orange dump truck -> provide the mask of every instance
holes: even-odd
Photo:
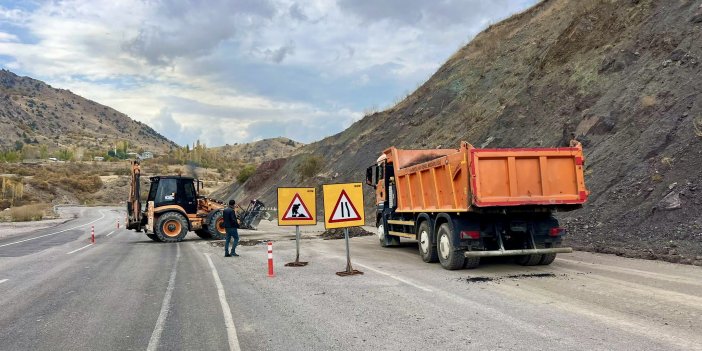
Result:
[[[440,262],[445,269],[472,268],[478,266],[482,256],[518,256],[517,262],[524,265],[549,265],[559,253],[572,252],[571,248],[561,247],[561,238],[565,231],[553,216],[553,212],[577,209],[587,200],[588,192],[585,186],[583,169],[584,159],[581,147],[540,148],[478,149],[463,141],[458,149],[403,150],[392,147],[384,151],[375,164],[366,170],[366,183],[374,187],[376,192],[378,234],[382,247],[397,245],[401,237],[418,240],[420,256],[426,262]]]

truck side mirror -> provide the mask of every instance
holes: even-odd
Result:
[[[368,167],[366,171],[366,184],[373,187],[374,188],[376,188],[376,186],[373,182],[373,167]]]

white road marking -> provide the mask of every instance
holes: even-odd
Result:
[[[113,231],[109,233],[105,236],[108,237],[116,231]]]
[[[173,265],[170,276],[169,281],[158,318],[153,332],[147,347],[147,351],[153,351],[157,349],[166,319],[170,309],[170,302],[174,288],[177,269],[177,264],[180,257],[180,245],[176,243],[177,251],[176,259]]]
[[[92,245],[93,245],[92,243],[87,245],[72,251],[68,252],[67,254],[69,255],[84,249],[91,246]]]
[[[229,347],[231,351],[239,351],[241,350],[238,339],[230,308],[227,301],[223,286],[219,277],[217,270],[210,257],[209,254],[205,254],[213,275],[217,289],[222,310],[224,315],[225,325],[229,341]]]
[[[88,223],[71,228],[52,233],[39,236],[18,241],[1,245],[0,246],[1,247],[9,246],[12,245],[20,243],[37,239],[45,237],[54,235],[82,227],[92,224],[104,218],[106,216],[105,215],[102,210],[99,210],[102,216],[99,218],[95,220]]]
[[[364,268],[375,272],[379,274],[385,275],[391,278],[406,284],[427,292],[432,292],[432,290],[426,287],[417,284],[400,277],[394,275],[359,263],[354,263],[351,265],[359,266]]]
[[[0,279],[0,284],[5,282],[9,280],[7,279],[2,279],[1,281]]]

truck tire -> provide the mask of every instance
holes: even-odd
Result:
[[[204,228],[202,229],[196,230],[195,233],[198,236],[203,239],[212,239],[211,233],[206,229],[208,228]]]
[[[419,224],[417,235],[419,253],[423,261],[429,263],[437,262],[439,260],[437,250],[436,243],[432,241],[430,233],[431,233],[427,219]]]
[[[526,266],[530,266],[537,265],[539,264],[541,260],[543,255],[539,254],[531,254],[533,255],[528,255],[518,256],[517,261],[518,264]]]
[[[465,261],[464,251],[455,249],[452,238],[452,230],[448,223],[443,223],[439,228],[437,235],[437,243],[436,243],[440,264],[441,262],[442,267],[448,270],[454,270],[463,268]]]
[[[555,259],[557,254],[556,253],[553,253],[549,254],[543,254],[541,259],[539,263],[537,264],[542,265],[550,265]]]
[[[383,223],[381,219],[377,227],[377,235],[378,235],[381,247],[386,247],[397,246],[400,244],[399,237],[391,235],[388,235]]]
[[[468,257],[470,258],[465,258],[465,261],[464,268],[471,269],[477,268],[479,266],[480,262],[480,257]]]
[[[158,237],[157,235],[153,234],[146,234],[147,236],[148,237],[152,240],[157,242],[161,242],[161,241]]]
[[[211,239],[218,240],[224,240],[226,237],[226,231],[223,224],[224,223],[223,214],[222,210],[217,210],[211,217],[210,222],[207,228]]]
[[[159,240],[163,242],[175,242],[182,241],[188,233],[188,223],[186,218],[181,214],[177,212],[167,212],[162,214],[156,219],[156,223],[154,229],[154,234],[156,234]]]

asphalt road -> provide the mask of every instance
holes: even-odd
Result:
[[[267,239],[274,240],[275,278],[267,277],[265,244],[239,247],[240,257],[223,258],[223,249],[193,235],[180,244],[155,243],[140,233],[115,229],[116,220],[125,214],[110,208],[72,208],[79,218],[56,226],[0,239],[0,349],[5,350],[329,350],[416,350],[439,349],[570,350],[702,350],[702,268],[578,252],[561,256],[549,267],[521,267],[506,259],[493,259],[473,270],[445,271],[438,265],[421,262],[415,244],[410,241],[397,248],[380,248],[374,236],[351,239],[352,264],[365,274],[341,278],[334,273],[345,268],[345,246],[343,240],[304,239],[301,244],[302,260],[311,262],[306,267],[284,267],[295,257],[294,228],[276,228],[265,221],[258,232],[241,231],[243,240],[252,243]],[[90,225],[95,225],[96,244],[89,246]],[[319,228],[304,228],[304,237],[312,239]]]

